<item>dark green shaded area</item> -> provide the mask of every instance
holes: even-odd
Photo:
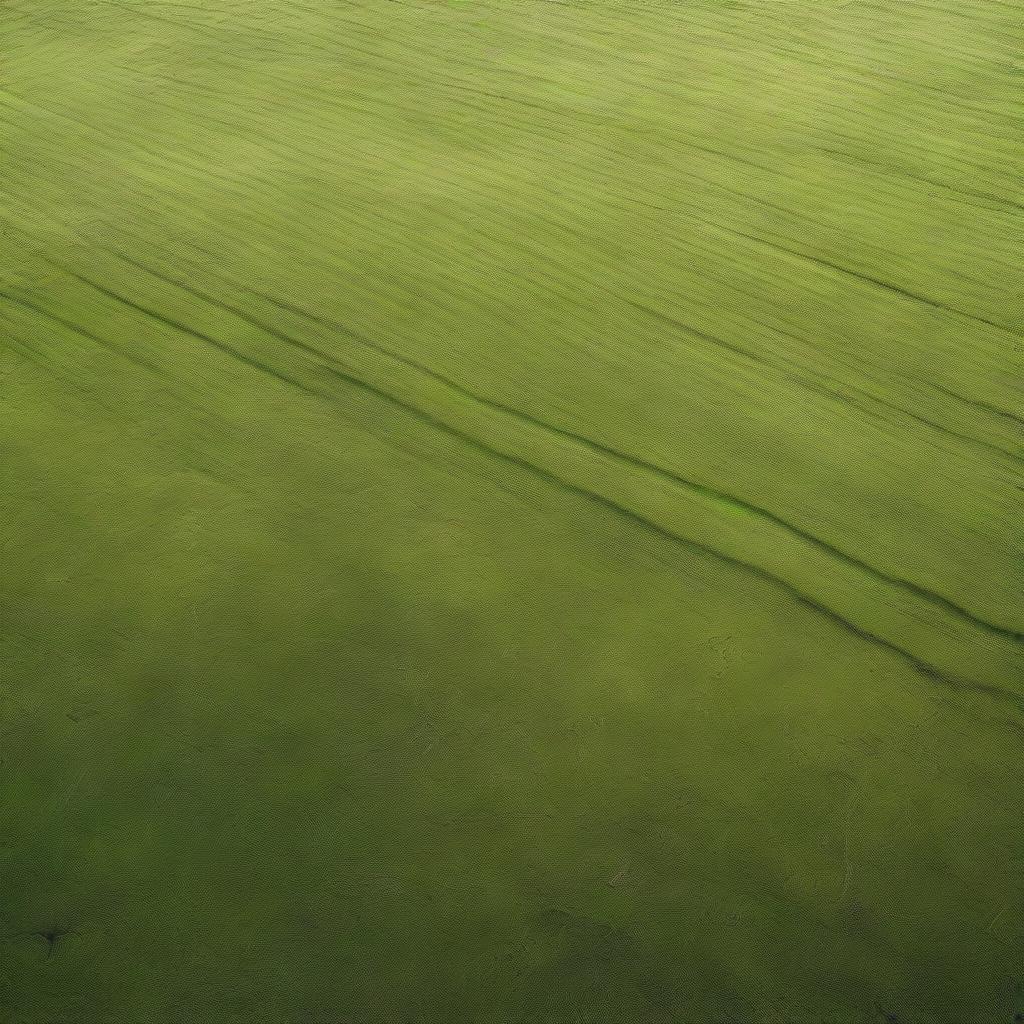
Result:
[[[1011,1022],[1024,1011],[1024,795],[1020,767],[1024,728],[1024,376],[1021,17],[1010,4],[409,2],[172,4],[13,2],[0,9],[5,68],[0,97],[0,367],[2,486],[0,753],[0,1018],[20,1024],[52,1022],[740,1022]]]

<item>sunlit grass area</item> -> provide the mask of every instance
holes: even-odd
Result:
[[[0,518],[0,1019],[11,1024],[419,1024],[1010,1024],[1024,1013],[1024,559],[1024,18],[1017,2],[403,0],[195,2],[8,0],[0,8]]]

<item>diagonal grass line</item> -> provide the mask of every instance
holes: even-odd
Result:
[[[282,309],[344,336],[390,359],[416,370],[471,401],[583,446],[590,450],[640,469],[728,508],[741,510],[775,526],[833,558],[887,585],[901,589],[955,617],[980,629],[1018,644],[1024,644],[1024,632],[992,622],[977,615],[947,597],[902,577],[884,571],[801,528],[769,510],[736,495],[687,478],[653,462],[612,447],[585,435],[550,423],[505,403],[482,396],[420,362],[397,352],[343,325],[297,306],[247,288],[249,292]],[[181,289],[201,300],[232,313],[251,325],[268,332],[291,344],[297,344],[296,339],[284,336],[261,320],[176,278],[164,274],[116,249],[106,249],[129,264]],[[321,358],[330,358],[327,354],[315,349],[306,349]]]
[[[555,473],[519,456],[502,450],[455,426],[436,414],[360,377],[333,355],[264,324],[261,329],[282,341],[318,358],[324,371],[339,380],[394,406],[486,455],[497,458],[561,489],[600,506],[663,540],[709,556],[722,563],[741,570],[777,587],[802,606],[814,611],[861,639],[898,656],[924,678],[941,683],[953,690],[975,692],[1009,704],[1019,712],[1024,712],[1024,699],[1002,687],[953,676],[895,643],[852,622],[833,609],[805,593],[793,584],[759,565],[729,554],[672,530],[598,492],[574,483]],[[220,351],[307,394],[323,399],[329,396],[207,335],[122,296],[82,275],[68,270],[71,276],[108,297],[187,335],[211,344]],[[248,323],[259,325],[259,320],[246,317]],[[1024,732],[1024,722],[1015,725]],[[49,260],[54,266],[61,267],[56,261]]]

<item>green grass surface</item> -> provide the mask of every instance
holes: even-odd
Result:
[[[0,1018],[5,1024],[272,1021],[281,1024],[751,1024],[878,1021],[1010,1024],[1024,1012],[1024,526],[1024,8],[1017,2],[407,0],[198,2],[6,0],[0,8],[0,269],[3,669],[0,693]]]

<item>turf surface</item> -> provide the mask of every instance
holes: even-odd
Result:
[[[178,1022],[579,1024],[1010,1023],[1024,1014],[1024,526],[1024,7],[1016,0],[866,2],[287,0],[5,0],[0,9],[0,272],[3,674],[0,689],[0,1017],[6,1024]]]

